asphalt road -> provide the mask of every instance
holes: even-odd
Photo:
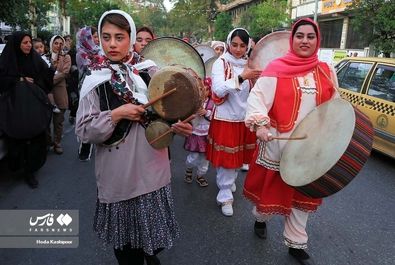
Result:
[[[181,230],[181,235],[172,249],[164,251],[158,255],[164,265],[232,265],[241,264],[252,265],[275,264],[298,264],[287,255],[287,249],[282,241],[283,218],[279,216],[273,218],[268,224],[268,240],[261,240],[253,234],[253,218],[251,214],[251,205],[241,194],[245,173],[240,171],[237,181],[237,190],[235,194],[234,217],[224,217],[215,201],[217,190],[214,170],[210,169],[208,175],[209,186],[201,189],[196,182],[187,185],[183,180],[186,153],[182,148],[183,138],[176,136],[171,149],[172,159],[171,164],[173,173],[172,184],[177,216]],[[362,171],[345,189],[326,199],[317,213],[311,215],[308,222],[309,252],[316,264],[327,265],[361,264],[366,265],[384,265],[395,264],[395,245],[393,241],[395,237],[395,161],[377,153],[373,153]],[[92,227],[96,198],[96,191],[93,162],[80,162],[77,157],[77,142],[72,127],[67,124],[64,139],[64,155],[57,155],[50,151],[46,165],[37,174],[40,184],[38,189],[33,190],[27,187],[18,174],[13,174],[4,168],[4,161],[0,162],[0,209],[65,209],[79,210],[79,248],[73,249],[0,249],[0,265],[25,265],[36,264],[51,265],[116,264],[111,246],[104,246],[92,231]]]

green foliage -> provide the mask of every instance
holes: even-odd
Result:
[[[193,37],[197,39],[211,39],[213,33],[214,21],[217,14],[217,1],[211,0],[179,0],[175,5],[173,9],[169,12],[168,17],[169,24],[168,25],[169,33],[172,33],[180,37],[184,36]]]
[[[102,14],[106,11],[113,9],[122,9],[117,3],[113,3],[108,1],[98,0],[69,0],[66,5],[67,13],[71,18],[71,22],[73,30],[71,31],[76,32],[80,27],[87,26],[97,26],[100,18]],[[125,7],[122,8],[125,9]]]
[[[33,24],[39,28],[43,27],[48,23],[47,18],[47,12],[50,8],[54,0],[30,0],[32,1],[24,0],[16,0],[12,1],[0,1],[0,21],[6,22],[7,24],[15,26],[17,25],[21,27],[22,30],[30,30],[30,25]],[[29,16],[29,5],[35,8],[37,19],[38,20],[34,21]]]
[[[22,8],[27,6],[27,0],[17,0],[13,1],[0,1],[0,21],[6,22],[7,24],[12,25],[16,25],[21,18],[15,14],[15,11],[21,10]]]
[[[248,8],[243,14],[240,21],[240,26],[245,28],[250,31],[251,36],[258,37],[262,37],[267,34],[279,28],[283,27],[284,23],[288,23],[288,15],[286,14],[286,10],[287,0],[268,0],[256,6]]]
[[[226,40],[226,38],[228,34],[233,28],[232,23],[232,19],[230,14],[228,13],[220,13],[217,17],[215,23],[215,29],[214,36],[216,40],[222,40],[222,41]]]
[[[382,51],[386,57],[389,57],[390,53],[395,51],[395,0],[355,0],[347,9],[355,16],[352,20],[352,24],[360,34],[362,34],[369,39],[369,43],[373,45],[377,51]],[[374,29],[371,35],[366,33],[367,24]]]
[[[165,10],[160,6],[155,7],[155,6],[151,7],[144,7],[137,10],[136,11],[133,16],[133,19],[135,19],[135,23],[137,28],[141,27],[142,26],[147,26],[153,29],[156,35],[163,35],[166,30],[167,22],[166,16],[167,14]]]

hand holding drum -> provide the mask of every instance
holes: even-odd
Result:
[[[239,75],[244,79],[242,80],[254,80],[258,79],[262,71],[262,69],[249,68],[248,65],[244,68],[243,72]]]

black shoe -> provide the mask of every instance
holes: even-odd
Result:
[[[81,143],[79,150],[79,160],[83,162],[88,161],[90,160],[92,149],[92,145],[87,143]]]
[[[313,265],[315,264],[306,251],[302,249],[290,248],[289,249],[288,253],[293,257],[300,263],[298,264],[305,265]]]
[[[27,174],[26,174],[25,178],[25,182],[27,183],[30,188],[34,189],[38,187],[38,182],[33,174],[29,173]]]
[[[255,221],[254,227],[254,231],[257,236],[262,239],[266,239],[267,237],[267,233],[266,224],[265,222],[261,222]]]

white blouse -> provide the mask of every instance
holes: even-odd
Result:
[[[237,60],[231,55],[227,53],[226,56],[221,57],[214,62],[212,69],[212,91],[219,97],[223,97],[227,96],[227,98],[223,104],[215,106],[214,119],[232,122],[243,122],[245,117],[248,96],[250,89],[250,84],[247,79],[243,83],[239,84],[238,77],[244,70],[244,64],[231,64],[232,77],[225,81],[225,70],[223,58],[229,62],[226,57],[233,57],[232,60],[241,61],[244,59]]]

